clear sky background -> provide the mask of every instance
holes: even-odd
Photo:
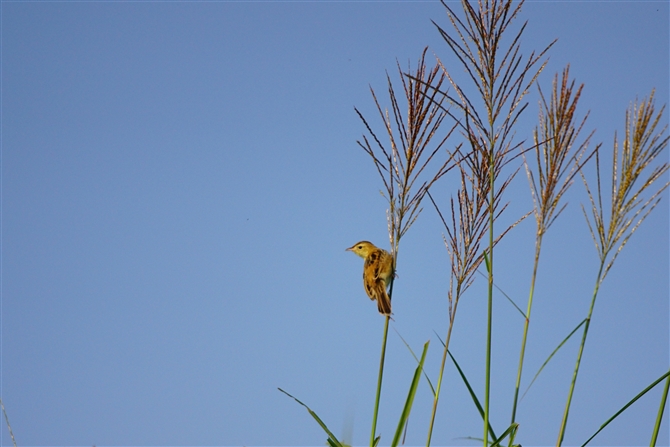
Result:
[[[457,74],[461,70],[430,20],[449,25],[439,2],[132,2],[2,2],[2,396],[18,445],[324,445],[326,436],[303,408],[277,390],[280,386],[312,407],[338,436],[350,432],[356,445],[368,441],[384,320],[361,288],[362,260],[343,250],[363,238],[388,248],[382,184],[368,156],[355,144],[365,129],[353,110],[357,106],[381,134],[368,87],[372,86],[387,106],[385,70],[398,82],[396,62],[414,66],[425,45]],[[566,436],[566,445],[581,444],[614,412],[669,368],[669,216],[667,195],[624,249],[602,287],[593,318]],[[530,21],[521,47],[526,55],[559,37],[540,82],[548,92],[553,75],[570,62],[572,75],[585,85],[580,112],[592,111],[587,125],[609,153],[615,130],[622,131],[626,106],[656,89],[658,107],[668,102],[669,58],[669,2],[603,2],[528,2],[519,19]],[[546,236],[539,274],[523,384],[527,385],[548,354],[586,315],[599,261],[578,203],[586,201],[583,185],[577,181],[567,197],[569,206]],[[392,325],[417,352],[431,339],[426,371],[436,381],[442,349],[433,331],[445,334],[448,259],[436,213],[429,205],[401,243]],[[520,404],[518,441],[525,445],[554,444],[579,343],[576,337],[561,350]],[[523,320],[499,293],[494,300],[492,423],[501,433],[509,422]],[[478,281],[461,301],[451,346],[479,394],[483,397],[486,308],[484,281]],[[433,445],[472,445],[461,437],[481,436],[482,422],[453,367],[448,366]],[[496,283],[525,309],[533,257],[534,222],[531,218],[513,230],[496,251]],[[390,442],[416,363],[394,330],[390,330],[379,427],[383,445]],[[592,441],[594,445],[641,445],[649,443],[662,389],[658,386]],[[422,380],[410,420],[407,445],[424,444],[432,399],[428,385]],[[510,222],[533,206],[523,172],[508,191]],[[537,94],[534,88],[516,138],[527,139],[537,116]],[[434,187],[443,204],[455,188],[452,176]],[[668,445],[667,409],[659,444]],[[3,422],[0,443],[12,443]]]

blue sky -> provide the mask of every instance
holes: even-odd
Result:
[[[365,129],[353,110],[356,106],[381,131],[369,91],[371,85],[386,106],[385,69],[398,82],[396,62],[414,65],[425,45],[449,67],[460,68],[430,20],[448,26],[443,6],[436,2],[2,2],[2,396],[18,445],[324,445],[325,435],[303,408],[276,390],[281,387],[310,405],[337,435],[352,430],[354,444],[365,444],[369,436],[383,321],[361,287],[362,260],[343,250],[361,238],[387,245],[383,187],[368,156],[355,144]],[[669,204],[666,196],[623,251],[600,290],[574,400],[565,445],[581,444],[615,411],[669,368]],[[586,84],[579,110],[592,111],[587,126],[609,152],[615,129],[622,133],[625,107],[655,88],[658,107],[669,101],[669,2],[603,2],[528,2],[519,19],[530,21],[522,45],[525,55],[559,38],[539,82],[547,92],[554,74],[570,62],[572,76]],[[548,354],[586,315],[599,261],[578,204],[587,200],[578,181],[566,198],[570,205],[545,237],[523,383],[527,383]],[[445,334],[448,259],[435,211],[427,207],[401,244],[392,325],[416,351],[430,338],[427,371],[435,381],[442,352],[433,331]],[[577,350],[574,339],[554,359],[519,406],[520,442],[525,446],[554,444]],[[497,428],[508,424],[522,325],[518,313],[500,296],[495,297],[491,419]],[[485,290],[480,280],[461,301],[451,347],[481,395],[484,381]],[[481,435],[481,420],[453,368],[446,375],[433,445],[470,445],[461,437]],[[496,255],[496,282],[524,308],[532,267],[534,223],[527,219],[502,242]],[[390,331],[379,428],[383,444],[389,443],[416,364],[394,329]],[[642,445],[649,441],[660,397],[660,387],[647,395],[593,441],[595,445]],[[432,396],[424,381],[418,390],[406,444],[424,444]],[[526,178],[520,174],[508,192],[510,221],[531,209]],[[536,122],[537,97],[534,89],[516,137],[522,141]],[[453,180],[446,179],[435,187],[444,200],[453,192]],[[667,411],[659,445],[668,443]],[[0,443],[12,443],[3,423]]]

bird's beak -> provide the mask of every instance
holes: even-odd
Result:
[[[352,248],[349,248],[345,249],[345,251],[353,251],[353,249]]]

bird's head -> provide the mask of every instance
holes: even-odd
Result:
[[[366,258],[370,252],[378,248],[375,245],[367,241],[360,241],[355,244],[351,247],[346,249],[346,251],[350,251],[354,253],[363,258]]]

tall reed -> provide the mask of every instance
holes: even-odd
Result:
[[[437,92],[446,78],[437,65],[427,71],[425,62],[426,48],[422,53],[416,69],[407,79],[398,64],[398,69],[407,106],[404,117],[390,78],[387,73],[388,91],[391,107],[391,116],[388,110],[382,108],[373,89],[371,93],[388,137],[390,148],[383,143],[360,112],[355,110],[365,125],[370,137],[366,135],[358,143],[371,157],[384,185],[382,193],[388,202],[387,225],[392,255],[396,266],[400,241],[421,213],[421,203],[430,187],[453,167],[453,155],[444,154],[443,161],[433,162],[454,130],[454,126],[443,136],[432,141],[447,115],[443,103],[445,98]],[[376,427],[379,408],[388,331],[390,316],[386,316],[382,341],[382,346],[370,441],[372,447],[378,442]],[[429,173],[424,171],[432,164],[437,166]],[[388,297],[392,298],[393,286],[392,280]]]
[[[479,0],[475,6],[466,0],[461,0],[464,15],[462,19],[443,1],[453,33],[435,24],[452,53],[457,57],[476,93],[476,98],[468,95],[462,85],[456,81],[445,65],[440,63],[455,93],[444,93],[457,110],[452,115],[457,120],[473,157],[479,157],[475,164],[488,167],[483,174],[487,182],[488,247],[484,253],[488,275],[486,353],[485,362],[484,447],[489,445],[488,433],[490,400],[494,264],[493,250],[495,242],[494,231],[495,205],[500,187],[495,182],[502,168],[518,154],[522,143],[513,141],[514,130],[520,116],[527,107],[524,98],[546,64],[544,56],[553,43],[537,54],[533,50],[527,58],[521,54],[520,40],[526,27],[525,23],[513,31],[512,25],[523,5],[523,1],[514,4],[512,0]],[[433,423],[431,422],[428,443],[431,435]]]
[[[533,167],[524,156],[524,161],[534,206],[534,214],[536,223],[535,252],[518,366],[512,409],[511,424],[515,421],[527,339],[543,236],[565,208],[566,204],[561,204],[564,195],[572,184],[572,180],[595,152],[597,148],[585,156],[593,131],[579,145],[577,141],[580,133],[588,117],[588,113],[577,123],[576,109],[583,87],[583,83],[575,91],[575,80],[569,81],[569,65],[563,71],[560,81],[557,73],[553,81],[553,87],[549,102],[539,88],[540,99],[539,124],[534,133],[534,159]]]
[[[664,136],[668,126],[659,127],[666,106],[656,112],[653,90],[650,97],[630,106],[626,113],[625,122],[625,135],[622,143],[619,142],[615,133],[612,155],[611,191],[609,209],[605,211],[601,191],[600,158],[596,151],[596,194],[594,198],[585,175],[581,174],[591,204],[590,213],[583,209],[600,261],[591,302],[584,326],[582,337],[562,419],[556,445],[560,446],[563,442],[570,408],[587,336],[599,288],[607,275],[618,255],[635,232],[661,199],[660,195],[668,186],[668,181],[646,197],[647,190],[651,188],[667,173],[670,166],[667,162],[656,163],[656,159],[668,145],[670,137]]]
[[[461,297],[474,281],[474,275],[486,256],[485,239],[488,233],[490,208],[488,204],[490,184],[488,158],[479,154],[472,153],[457,158],[460,177],[460,186],[456,194],[456,203],[451,197],[450,204],[451,219],[448,223],[442,212],[429,193],[429,197],[434,205],[446,231],[444,241],[451,263],[449,288],[447,294],[448,302],[448,324],[441,364],[437,381],[428,432],[427,445],[430,445],[444,372],[447,357],[458,304]],[[494,204],[494,219],[497,219],[506,207],[500,200],[504,191],[512,179],[511,174],[498,189]],[[496,239],[496,243],[516,224],[514,224]],[[500,175],[501,164],[497,164],[496,176]]]

